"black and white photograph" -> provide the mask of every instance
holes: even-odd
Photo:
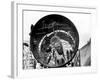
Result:
[[[80,12],[55,11],[39,10],[23,10],[22,21],[23,19],[22,28],[22,42],[23,46],[22,55],[22,67],[24,70],[33,69],[31,70],[35,69],[60,68],[79,67],[84,67],[91,66],[91,18],[90,13]]]
[[[11,73],[13,77],[27,77],[35,77],[42,76],[40,77],[51,76],[66,75],[72,73],[70,74],[83,73],[89,73],[96,72],[97,68],[96,69],[97,62],[96,53],[94,50],[96,46],[95,45],[95,36],[93,35],[95,31],[94,32],[96,25],[96,8],[94,7],[68,5],[62,6],[64,5],[52,5],[54,4],[49,5],[43,4],[39,4],[23,3],[13,2],[12,7],[12,16],[12,44],[13,42],[12,49],[12,58],[11,63],[12,61]]]
[[[100,30],[100,0],[1,0],[0,5],[0,11],[1,9],[0,16],[1,21],[0,23],[1,27],[0,28],[1,35],[0,39],[1,45],[0,51],[1,55],[0,59],[1,63],[0,68],[0,80],[32,80],[100,80],[100,68],[99,70],[100,64],[100,36],[99,38]]]

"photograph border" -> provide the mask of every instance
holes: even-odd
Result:
[[[12,34],[11,36],[12,36],[12,54],[11,54],[11,58],[13,59],[11,60],[12,62],[11,62],[12,64],[11,64],[11,75],[13,78],[17,78],[17,77],[26,77],[26,76],[29,77],[27,74],[24,75],[24,73],[23,70],[21,69],[21,67],[19,67],[20,65],[19,65],[19,57],[18,57],[20,53],[18,52],[18,46],[20,45],[18,44],[19,41],[21,43],[23,42],[23,36],[22,36],[22,41],[19,40],[19,33],[18,32],[19,31],[19,23],[18,23],[19,21],[18,21],[19,20],[19,15],[18,15],[19,13],[18,12],[20,12],[20,10],[22,10],[22,13],[19,14],[22,15],[22,23],[21,23],[22,24],[22,33],[21,34],[23,35],[23,12],[27,10],[31,10],[31,9],[25,9],[25,8],[23,8],[24,5],[26,8],[27,6],[35,6],[36,7],[36,6],[39,7],[39,6],[42,6],[42,7],[49,7],[50,8],[50,7],[56,8],[59,7],[59,8],[69,8],[72,9],[72,12],[69,12],[69,13],[72,13],[73,12],[73,13],[83,13],[83,14],[91,14],[92,17],[93,17],[94,20],[91,21],[93,22],[93,26],[92,27],[94,28],[94,25],[96,25],[96,8],[93,7],[74,7],[75,6],[41,5],[41,4],[26,4],[26,3],[18,3],[18,2],[12,2],[11,9],[13,9],[11,10],[11,16],[13,17],[11,18]],[[95,72],[98,71],[96,70],[97,68],[96,68],[96,55],[92,55],[95,56],[95,58],[94,57],[95,61],[94,62],[95,64],[93,64],[93,67],[87,67],[87,69],[89,69],[89,71],[88,70],[87,71],[81,71],[83,69],[84,70],[86,69],[84,67],[82,69],[77,68],[76,70],[74,70],[75,68],[72,69],[72,68],[68,68],[71,69],[67,72],[69,74],[69,73],[84,73],[84,72]],[[30,73],[30,74],[36,72],[36,75],[38,76],[38,74],[40,72],[42,73],[42,72],[46,72],[46,71],[49,72],[49,70],[47,69],[45,71],[44,70],[34,70],[34,72],[29,72],[29,71],[26,71],[26,73]],[[80,11],[73,12],[73,9],[79,9],[82,10],[81,12]],[[59,70],[57,69],[58,71],[60,71],[60,72],[63,71],[63,70],[60,69]],[[74,72],[70,72],[70,70],[74,70]],[[34,11],[39,11],[39,10],[34,10]],[[52,73],[52,69],[51,72],[49,74],[51,74]],[[62,72],[64,75],[66,72],[64,72],[64,73]],[[40,11],[44,11],[44,10],[40,10]],[[93,54],[91,50],[91,54]],[[20,10],[19,9],[18,7],[20,7]],[[62,12],[62,11],[59,11],[59,12]],[[66,12],[66,11],[63,11],[63,12]],[[22,75],[21,72],[23,73]],[[84,10],[86,10],[85,12]],[[55,12],[57,12],[56,10]],[[94,41],[92,41],[94,43]],[[92,59],[92,61],[94,60]],[[77,70],[79,70],[78,72]],[[50,9],[49,12],[50,12]],[[89,9],[89,12],[88,12]],[[95,45],[95,44],[92,44]],[[94,32],[92,31],[92,32]],[[22,46],[22,47],[24,47]],[[23,58],[21,57],[21,58]],[[90,68],[92,68],[90,69]],[[66,70],[64,69],[64,70]],[[62,74],[60,73],[60,74]],[[33,10],[32,10],[33,11]],[[47,11],[48,12],[48,11]],[[68,13],[68,12],[67,13]],[[92,36],[91,36],[92,37]],[[93,40],[93,39],[92,39]],[[92,48],[93,49],[93,48]],[[53,69],[54,70],[54,69]],[[54,71],[53,71],[54,72]],[[19,73],[20,73],[20,74]],[[40,74],[41,75],[41,74]],[[32,75],[31,76],[32,76]],[[34,76],[35,77],[35,76]]]

